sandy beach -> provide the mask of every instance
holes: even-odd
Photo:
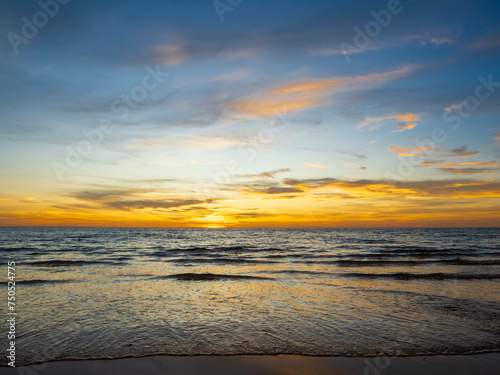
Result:
[[[402,374],[409,375],[432,374],[449,374],[458,375],[462,374],[489,375],[498,374],[500,370],[500,353],[463,356],[429,356],[378,358],[340,357],[316,357],[291,355],[263,356],[158,356],[139,358],[129,358],[108,360],[70,361],[60,361],[18,368],[0,368],[0,375],[20,374],[75,375],[99,374],[114,375],[135,375],[144,374],[153,375],[160,374],[177,375],[212,374],[223,375],[227,374],[250,375],[256,374],[263,375],[279,374],[304,375],[354,375],[381,375]]]

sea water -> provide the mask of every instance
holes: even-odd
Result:
[[[0,228],[0,253],[3,282],[7,283],[7,262],[16,262],[16,366],[53,360],[134,357],[160,354],[183,355],[286,354],[352,356],[454,354],[500,351],[500,229],[168,229],[112,228],[18,228]],[[7,333],[7,293],[0,304],[0,313]],[[1,341],[8,348],[6,333]]]

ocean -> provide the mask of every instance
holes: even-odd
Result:
[[[349,356],[464,354],[500,351],[500,229],[197,229],[18,227],[0,227],[0,252],[3,282],[7,285],[7,262],[15,262],[16,298],[16,366],[65,359],[91,359],[137,357],[162,354],[175,355],[296,354],[300,355]],[[0,308],[7,334],[7,292]],[[6,333],[1,340],[8,349]],[[7,358],[3,355],[1,364],[6,366]]]

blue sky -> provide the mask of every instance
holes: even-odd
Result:
[[[499,1],[237,1],[67,1],[15,2],[2,5],[0,28],[0,196],[2,225],[112,225],[225,227],[230,226],[380,226],[499,225],[499,167],[500,58]]]

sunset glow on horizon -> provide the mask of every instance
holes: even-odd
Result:
[[[69,226],[211,228],[296,227],[500,227],[500,50],[499,3],[488,1],[451,2],[411,1],[278,1],[270,2],[242,0],[229,8],[217,8],[212,1],[188,1],[61,2],[49,12],[35,2],[5,4],[1,17],[0,70],[0,226]],[[42,26],[40,11],[48,14]]]

